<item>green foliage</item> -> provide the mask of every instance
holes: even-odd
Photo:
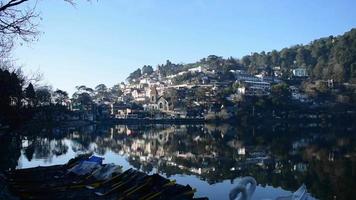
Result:
[[[100,84],[95,87],[95,91],[98,93],[103,93],[107,91],[107,86],[104,84]]]
[[[152,67],[153,66],[148,65],[144,65],[142,68],[142,70],[141,70],[143,75],[146,75],[144,74],[148,75],[152,74],[154,71]]]
[[[36,94],[37,104],[42,105],[47,105],[51,104],[51,92],[49,88],[47,87],[41,87],[36,90]]]
[[[68,98],[68,93],[65,91],[58,89],[55,92],[54,90],[53,96],[54,94],[54,99],[55,103],[61,105],[67,100],[68,100],[69,96]]]
[[[109,100],[111,95],[106,85],[104,84],[100,84],[95,87],[95,98],[97,102],[101,102],[99,101],[106,99],[104,100]]]
[[[138,69],[136,70],[130,74],[128,78],[127,77],[127,81],[131,83],[132,82],[137,82],[137,78],[138,79],[142,76],[141,69]]]
[[[95,91],[91,88],[84,86],[86,85],[82,85],[80,86],[76,86],[77,92],[75,93],[81,93],[86,92],[90,94],[93,94],[94,92]],[[75,95],[74,93],[73,95]]]
[[[309,76],[312,80],[324,79],[323,80],[332,79],[337,82],[356,82],[356,29],[353,29],[341,36],[322,38],[314,41],[307,45],[298,45],[283,49],[279,51],[274,50],[270,52],[253,53],[245,56],[240,60],[231,57],[227,59],[214,55],[210,55],[195,63],[185,64],[175,64],[167,60],[166,64],[158,65],[158,70],[163,77],[176,74],[191,68],[202,66],[209,70],[213,70],[221,74],[221,79],[226,80],[233,80],[234,78],[229,71],[239,69],[247,69],[250,73],[255,74],[264,71],[269,75],[273,75],[273,67],[280,67],[282,74],[282,78],[289,79],[292,75],[292,70],[299,67],[306,68]],[[130,81],[138,78],[143,74],[151,74],[153,71],[152,67],[145,65],[142,69],[142,74],[140,68],[129,75],[128,80]],[[193,78],[188,74],[175,78],[176,83],[182,83]]]
[[[208,90],[207,89],[202,87],[197,87],[199,88],[194,88],[193,93],[196,100],[197,101],[204,101],[202,100],[206,99],[206,92],[208,92]]]
[[[83,106],[88,106],[92,104],[92,98],[89,93],[84,92],[84,93],[79,94],[75,100],[74,98],[74,102]]]
[[[74,103],[83,107],[87,107],[92,105],[91,104],[93,103],[93,97],[95,96],[94,92],[96,92],[91,88],[87,87],[84,85],[80,86],[78,86],[76,87],[77,91],[72,95],[72,99]],[[98,87],[97,85],[96,89],[103,89],[103,86],[98,85],[100,86]]]
[[[252,55],[244,56],[241,61],[241,63],[245,68],[246,66],[251,73],[257,73],[261,70],[264,70],[269,67],[280,66],[285,78],[290,77],[292,68],[302,67],[306,68],[311,78],[316,79],[332,79],[338,82],[346,82],[354,80],[355,74],[353,69],[356,63],[356,29],[353,29],[341,36],[324,38],[316,40],[307,45],[299,45],[288,48],[285,48],[280,51],[273,50],[272,52],[253,53]]]
[[[186,72],[188,73],[185,73],[181,75],[179,75],[173,78],[172,80],[174,84],[180,84],[187,83],[191,82],[192,78],[194,77],[191,72]]]
[[[180,72],[183,71],[183,65],[179,64],[175,64],[171,62],[168,60],[167,59],[166,64],[158,65],[158,69],[160,74],[165,77],[166,76],[172,75]]]
[[[121,89],[119,84],[117,84],[113,86],[110,91],[112,95],[112,96],[116,97],[116,98],[121,96],[123,93]]]
[[[277,106],[284,105],[288,102],[291,96],[291,91],[290,93],[289,87],[287,84],[283,83],[275,85],[274,84],[271,88],[271,99],[273,104]]]
[[[223,96],[227,96],[233,93],[233,88],[229,86],[230,87],[225,87],[222,92]]]

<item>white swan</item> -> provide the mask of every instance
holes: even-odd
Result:
[[[239,182],[235,188],[231,190],[229,196],[230,200],[250,200],[256,188],[257,183],[255,179],[252,177],[243,177]],[[239,196],[240,192],[242,194]]]

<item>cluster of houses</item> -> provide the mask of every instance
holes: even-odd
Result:
[[[189,96],[192,89],[204,88],[206,98],[196,101],[190,102],[194,105],[215,105],[215,93],[235,83],[238,85],[237,92],[232,95],[251,96],[265,96],[270,94],[271,86],[281,82],[279,70],[276,69],[273,76],[268,76],[266,72],[262,72],[256,75],[253,75],[243,70],[229,70],[236,77],[232,80],[221,81],[218,77],[218,73],[203,66],[191,68],[173,75],[162,77],[158,69],[150,74],[143,74],[140,78],[129,83],[121,83],[120,86],[122,93],[115,102],[103,101],[102,100],[95,102],[95,107],[90,107],[85,110],[92,115],[88,119],[94,120],[95,115],[105,118],[109,117],[122,119],[131,118],[164,118],[169,117],[188,118],[186,106],[174,104],[169,96],[164,94],[170,89],[178,90],[184,96],[178,101],[182,101]],[[199,77],[199,80],[187,81],[176,85],[174,79],[188,73],[195,77]],[[293,70],[293,75],[297,77],[307,77],[306,69],[301,68]],[[291,87],[294,99],[303,99],[306,97],[299,93],[298,87]],[[207,114],[208,110],[204,110],[205,114],[200,113],[200,116]],[[225,97],[229,100],[232,98]]]

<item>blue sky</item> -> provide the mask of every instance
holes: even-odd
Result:
[[[38,29],[43,32],[38,41],[15,48],[14,57],[18,63],[24,66],[26,72],[40,70],[44,75],[44,83],[53,85],[54,89],[58,88],[73,92],[75,86],[83,84],[92,87],[100,83],[110,86],[125,80],[129,73],[146,64],[154,66],[163,63],[168,59],[174,62],[181,63],[193,62],[212,54],[226,57],[231,56],[239,58],[252,52],[268,51],[298,44],[305,44],[315,39],[332,35],[340,35],[356,26],[356,1],[350,0],[241,0],[101,0],[90,3],[81,0],[75,8],[59,0],[41,0],[38,7],[43,18]]]

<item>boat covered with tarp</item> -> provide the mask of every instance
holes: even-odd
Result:
[[[181,185],[158,174],[149,175],[133,168],[123,171],[121,166],[110,164],[103,164],[103,158],[89,155],[81,155],[71,160],[66,164],[44,167],[39,167],[24,169],[9,170],[0,175],[0,180],[3,185],[1,189],[0,196],[6,199],[31,199],[42,200],[71,199],[75,200],[106,199],[118,200],[123,199],[153,200],[164,199],[199,199],[194,197],[195,189],[188,185]],[[207,198],[198,198],[202,200]]]

